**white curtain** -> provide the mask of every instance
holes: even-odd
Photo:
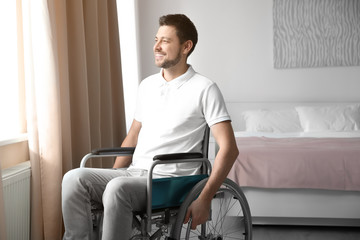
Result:
[[[51,21],[48,3],[46,0],[40,0],[38,1],[23,1],[24,56],[25,68],[25,78],[26,100],[27,119],[29,143],[29,150],[32,172],[32,180],[31,185],[32,189],[31,200],[31,223],[32,227],[31,232],[32,239],[43,239],[43,236],[52,236],[52,239],[60,239],[60,234],[62,229],[61,222],[61,200],[60,191],[56,190],[61,188],[62,168],[62,147],[61,142],[62,138],[61,127],[60,97],[59,78],[59,69],[57,64],[56,33],[54,30],[54,22]]]

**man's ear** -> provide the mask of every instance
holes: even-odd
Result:
[[[188,55],[193,46],[193,42],[191,40],[187,40],[183,45],[183,54],[184,54]]]

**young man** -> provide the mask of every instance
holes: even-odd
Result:
[[[134,120],[127,136],[122,143],[122,147],[136,147],[133,157],[117,157],[114,166],[117,170],[103,169],[90,169],[86,168],[71,170],[64,176],[62,189],[64,222],[66,231],[63,239],[90,239],[92,234],[91,204],[95,202],[102,204],[104,208],[103,217],[103,239],[128,239],[131,232],[132,212],[146,209],[146,175],[153,158],[156,154],[183,152],[201,152],[203,135],[206,125],[210,126],[213,135],[219,146],[219,151],[215,160],[212,173],[207,184],[198,198],[189,207],[185,221],[186,223],[191,216],[193,229],[198,225],[205,222],[208,218],[211,200],[223,181],[226,177],[238,154],[229,116],[226,109],[222,95],[215,83],[195,72],[191,66],[187,64],[187,59],[194,49],[197,42],[197,32],[195,26],[185,15],[176,14],[163,16],[159,20],[159,28],[155,38],[154,50],[155,64],[162,69],[159,73],[151,76],[142,81],[139,87],[137,106]],[[196,163],[160,165],[155,168],[154,172],[156,177],[196,174],[200,166]]]

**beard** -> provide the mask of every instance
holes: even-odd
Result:
[[[165,69],[175,66],[181,59],[181,55],[179,50],[178,54],[175,59],[169,60],[164,60],[164,62],[157,64],[156,65],[161,68]]]

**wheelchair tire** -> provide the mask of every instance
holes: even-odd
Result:
[[[233,239],[252,240],[252,223],[250,209],[245,196],[238,185],[229,179],[226,179],[213,198],[211,205],[210,219],[205,223],[198,226],[196,230],[191,230],[189,224],[183,224],[187,209],[191,203],[195,200],[202,190],[207,182],[208,179],[204,179],[195,185],[182,204],[178,212],[177,218],[171,232],[172,239],[182,240],[183,239]]]

